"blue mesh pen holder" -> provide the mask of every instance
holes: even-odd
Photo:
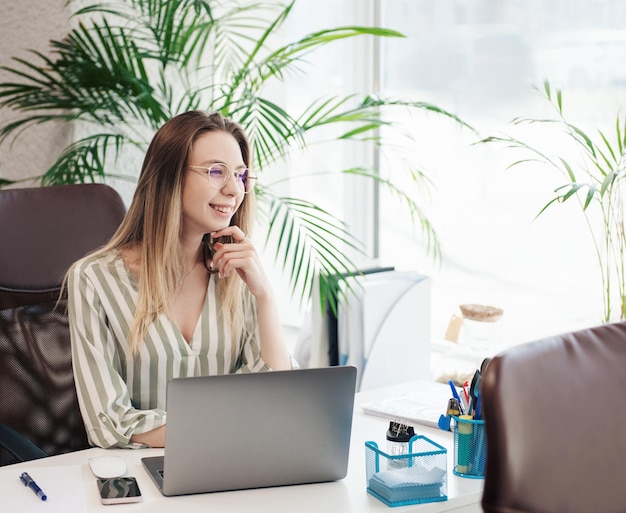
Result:
[[[367,492],[389,506],[399,506],[447,500],[447,452],[445,448],[422,435],[415,435],[409,440],[408,453],[391,455],[381,450],[375,442],[369,441],[365,442],[366,460],[366,480]]]
[[[453,474],[463,477],[481,479],[485,478],[485,467],[487,446],[485,432],[485,420],[474,420],[468,416],[463,415],[461,416],[453,416],[454,424],[454,463]]]

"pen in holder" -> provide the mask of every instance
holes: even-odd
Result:
[[[453,473],[461,477],[478,478],[484,478],[486,455],[485,420],[473,420],[472,416],[468,415],[462,415],[460,416],[454,416],[454,462]]]

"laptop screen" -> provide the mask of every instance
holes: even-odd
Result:
[[[356,378],[356,368],[348,366],[174,379],[168,383],[166,447],[163,465],[153,459],[152,464],[146,466],[151,472],[163,470],[163,494],[174,495],[331,481],[344,478],[347,472]]]

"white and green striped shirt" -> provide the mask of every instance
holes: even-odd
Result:
[[[244,340],[233,340],[229,326],[225,324],[219,310],[214,278],[210,279],[204,306],[190,344],[186,341],[177,327],[165,314],[160,314],[150,327],[136,354],[128,350],[127,339],[133,319],[138,294],[136,281],[116,251],[100,256],[88,256],[73,265],[68,276],[69,313],[75,382],[81,411],[90,443],[103,447],[141,447],[130,442],[131,435],[145,432],[166,424],[166,384],[171,378],[270,370],[261,358],[257,328],[252,330],[256,335]],[[247,321],[256,326],[256,310],[251,305]]]

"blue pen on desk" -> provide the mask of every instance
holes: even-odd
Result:
[[[27,486],[32,489],[35,494],[40,497],[42,501],[47,501],[47,496],[43,491],[37,484],[30,476],[27,472],[23,472],[20,476],[21,481]]]
[[[449,385],[450,385],[453,396],[456,400],[458,400],[461,410],[461,414],[464,414],[465,412],[462,405],[463,404],[453,381],[449,379]]]

